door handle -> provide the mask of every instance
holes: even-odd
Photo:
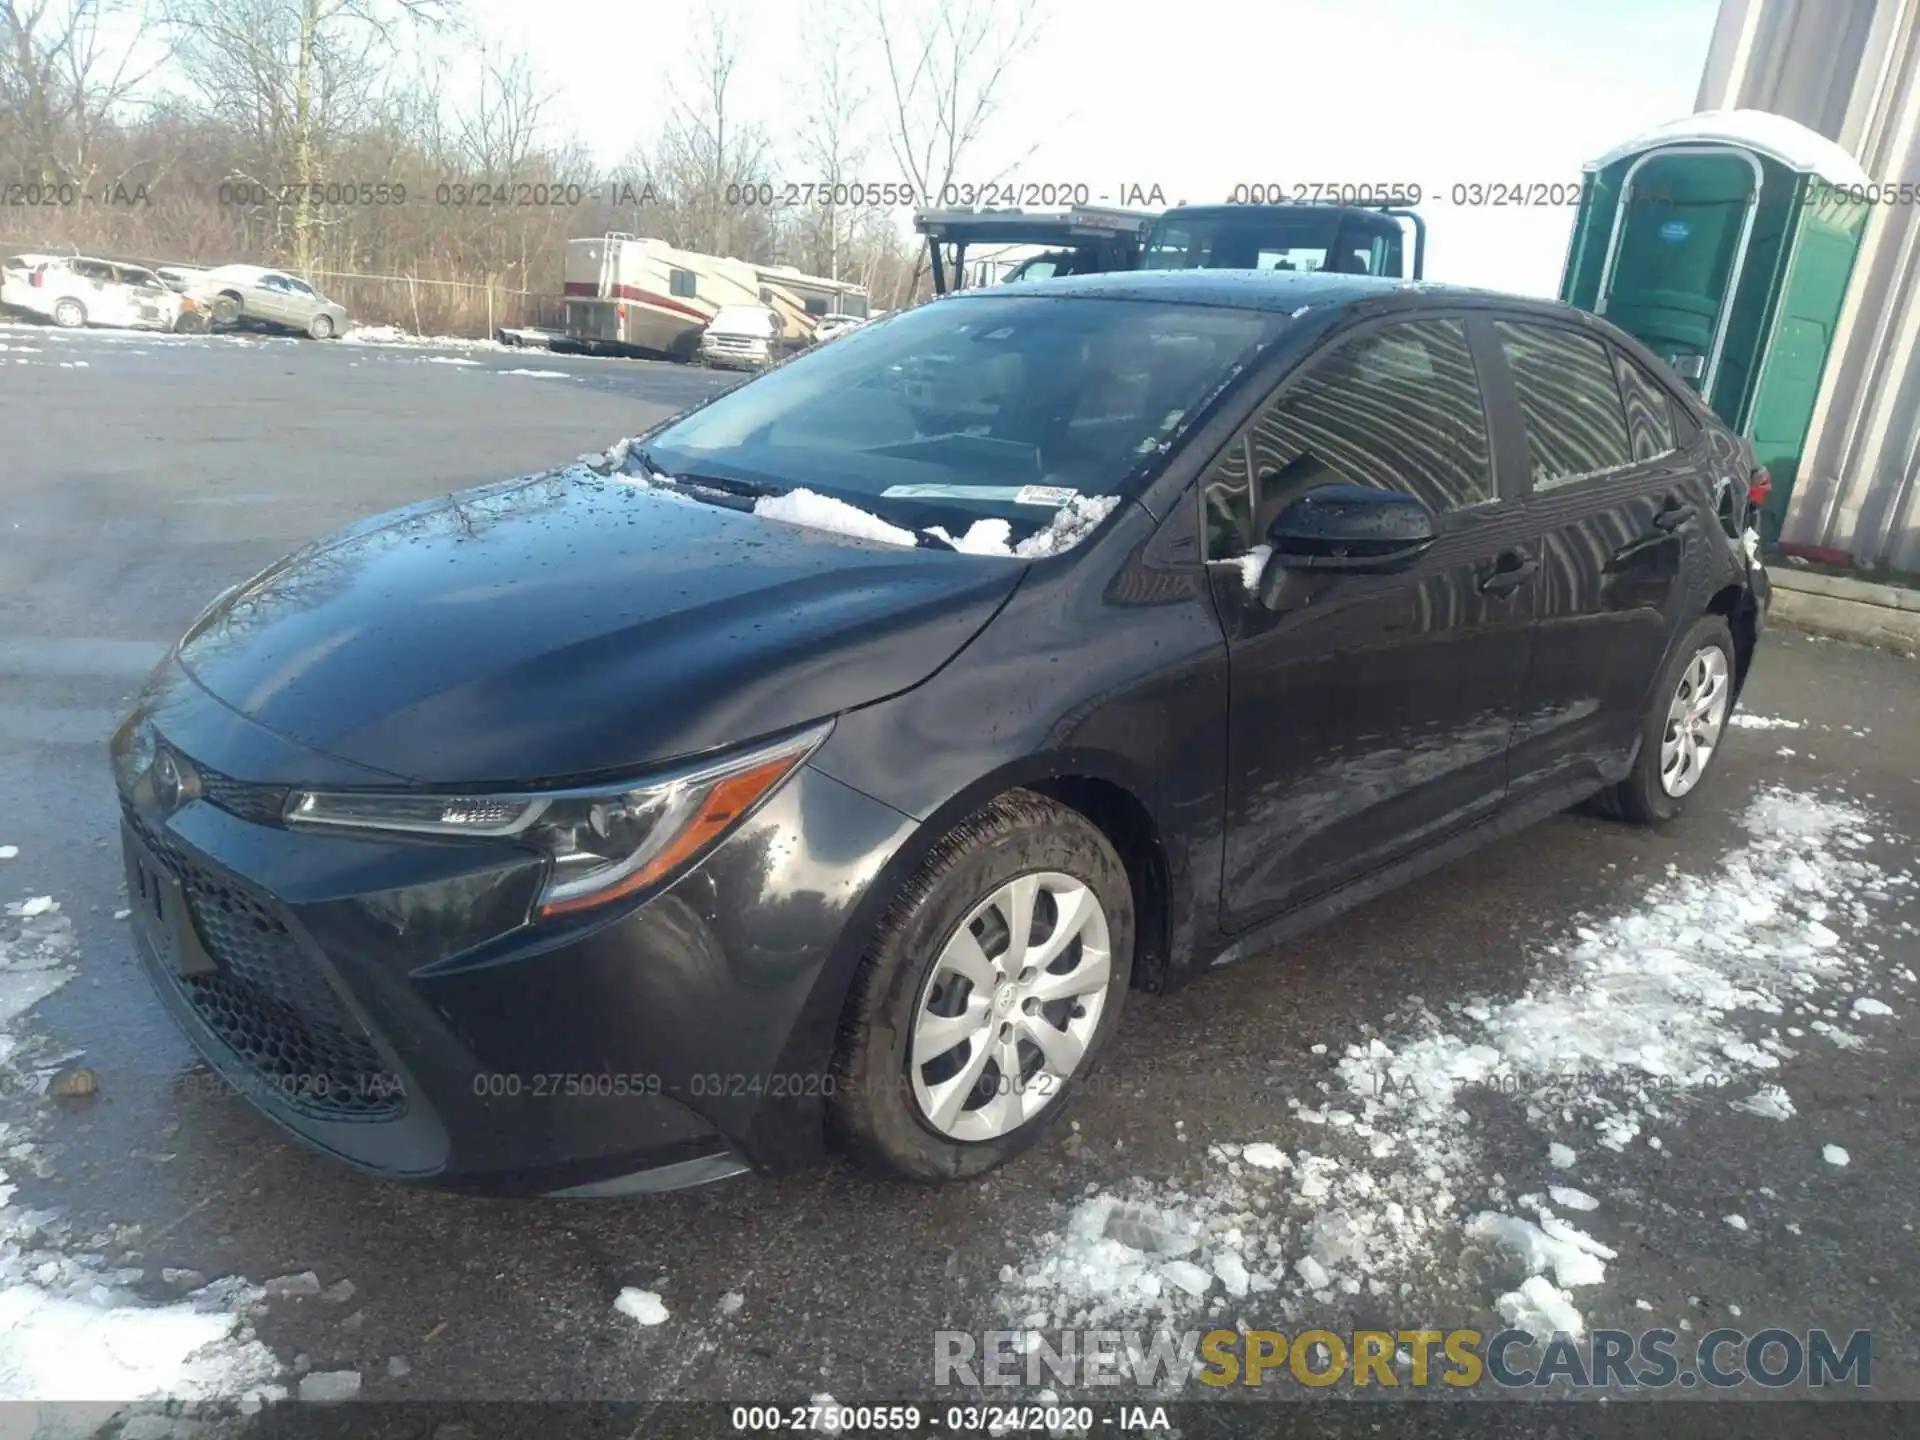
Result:
[[[1539,569],[1539,562],[1530,553],[1518,548],[1510,548],[1497,555],[1491,569],[1483,572],[1477,588],[1481,594],[1497,597],[1504,597],[1511,594]]]
[[[1665,534],[1671,534],[1692,523],[1699,516],[1699,506],[1675,496],[1669,496],[1655,516],[1652,523],[1656,531]]]

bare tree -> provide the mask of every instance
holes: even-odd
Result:
[[[1011,69],[1039,38],[1038,0],[945,0],[937,5],[912,7],[913,19],[903,22],[889,0],[868,0],[869,21],[881,49],[889,88],[889,139],[893,156],[917,191],[937,204],[956,179],[1001,105]],[[917,256],[906,294],[916,291],[926,259]]]
[[[855,187],[878,179],[865,174],[874,146],[872,93],[846,43],[852,20],[844,0],[813,0],[803,18],[803,80],[798,88],[797,109],[803,117],[798,149],[806,170],[804,182],[818,187],[800,224],[801,240],[806,252],[803,268],[838,280],[855,233],[885,213],[867,206]]]
[[[745,255],[768,233],[767,211],[753,203],[759,183],[766,181],[771,144],[763,127],[740,117],[736,105],[743,52],[741,30],[733,14],[711,3],[689,53],[690,80],[682,86],[669,86],[674,102],[647,172],[677,216],[679,233],[669,237],[677,244],[724,255]]]
[[[375,120],[395,78],[391,64],[409,27],[440,28],[452,17],[457,0],[168,0],[181,69],[215,117],[251,136],[255,144],[254,172],[240,177],[267,186],[277,220],[282,191],[291,204],[291,247],[297,268],[311,270],[325,207],[314,205],[313,186],[325,181],[330,141]]]
[[[47,184],[74,183],[89,189],[98,175],[97,152],[101,134],[164,58],[161,54],[139,57],[146,17],[144,0],[0,0],[0,148],[14,163],[15,173]]]

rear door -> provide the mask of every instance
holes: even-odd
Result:
[[[1705,436],[1651,373],[1598,332],[1534,315],[1503,315],[1492,322],[1502,365],[1493,380],[1521,416],[1528,463],[1526,511],[1542,545],[1537,638],[1511,754],[1511,797],[1514,804],[1556,789],[1591,789],[1595,781],[1617,779],[1631,762],[1649,693],[1677,631],[1706,607],[1709,597],[1691,594],[1687,576],[1714,573],[1698,554],[1719,528],[1705,460]]]
[[[300,323],[293,316],[292,294],[285,278],[275,273],[260,275],[247,295],[247,308],[263,319],[283,325]]]
[[[85,307],[89,324],[116,326],[130,324],[132,316],[124,288],[117,283],[113,266],[101,261],[77,259],[70,264],[70,291]]]
[[[1231,681],[1222,920],[1233,931],[1360,877],[1492,815],[1505,798],[1507,748],[1528,664],[1534,596],[1531,556],[1519,539],[1520,499],[1503,490],[1494,459],[1512,446],[1498,443],[1481,388],[1485,329],[1466,315],[1423,312],[1349,330],[1290,376],[1203,479],[1209,571],[1228,642]],[[1288,571],[1270,607],[1257,593],[1258,545],[1281,509],[1306,491],[1332,482],[1411,492],[1436,513],[1440,538],[1411,568],[1394,575]]]
[[[288,323],[306,328],[320,308],[322,302],[317,292],[304,282],[294,277],[282,277],[286,289],[285,300],[287,305]]]

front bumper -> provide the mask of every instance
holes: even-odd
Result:
[[[805,766],[704,861],[657,893],[563,922],[530,920],[546,861],[516,845],[313,834],[274,823],[285,784],[344,783],[339,762],[298,749],[209,700],[171,662],[113,740],[135,940],[159,997],[209,1063],[240,1094],[301,1140],[375,1174],[499,1193],[587,1195],[673,1188],[752,1168],[771,1172],[820,1154],[834,1034],[859,947],[867,883],[911,828],[905,817]],[[145,758],[157,742],[198,767],[200,794],[168,810],[159,803]]]
[[[715,367],[754,370],[764,369],[772,363],[771,350],[763,344],[757,348],[737,343],[728,343],[725,339],[716,344],[710,336],[702,339],[699,352],[700,358],[706,363]]]

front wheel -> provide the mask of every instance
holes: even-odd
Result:
[[[867,1165],[923,1181],[963,1178],[993,1169],[1037,1143],[1084,1083],[1118,1024],[1129,981],[1135,941],[1134,899],[1126,869],[1106,837],[1083,816],[1032,792],[1014,790],[947,835],[889,910],[859,970],[840,1043],[832,1114],[838,1139]]]
[[[1643,729],[1639,753],[1629,777],[1601,797],[1601,808],[1639,825],[1660,824],[1675,817],[1704,779],[1721,743],[1733,702],[1737,657],[1727,620],[1718,615],[1706,615],[1696,622],[1673,654],[1655,690]]]
[[[309,334],[314,340],[324,341],[334,337],[334,322],[330,316],[320,313],[313,316],[309,323]]]
[[[239,298],[230,294],[221,294],[213,299],[211,306],[212,323],[223,328],[231,327],[237,323],[242,313],[242,305]]]

